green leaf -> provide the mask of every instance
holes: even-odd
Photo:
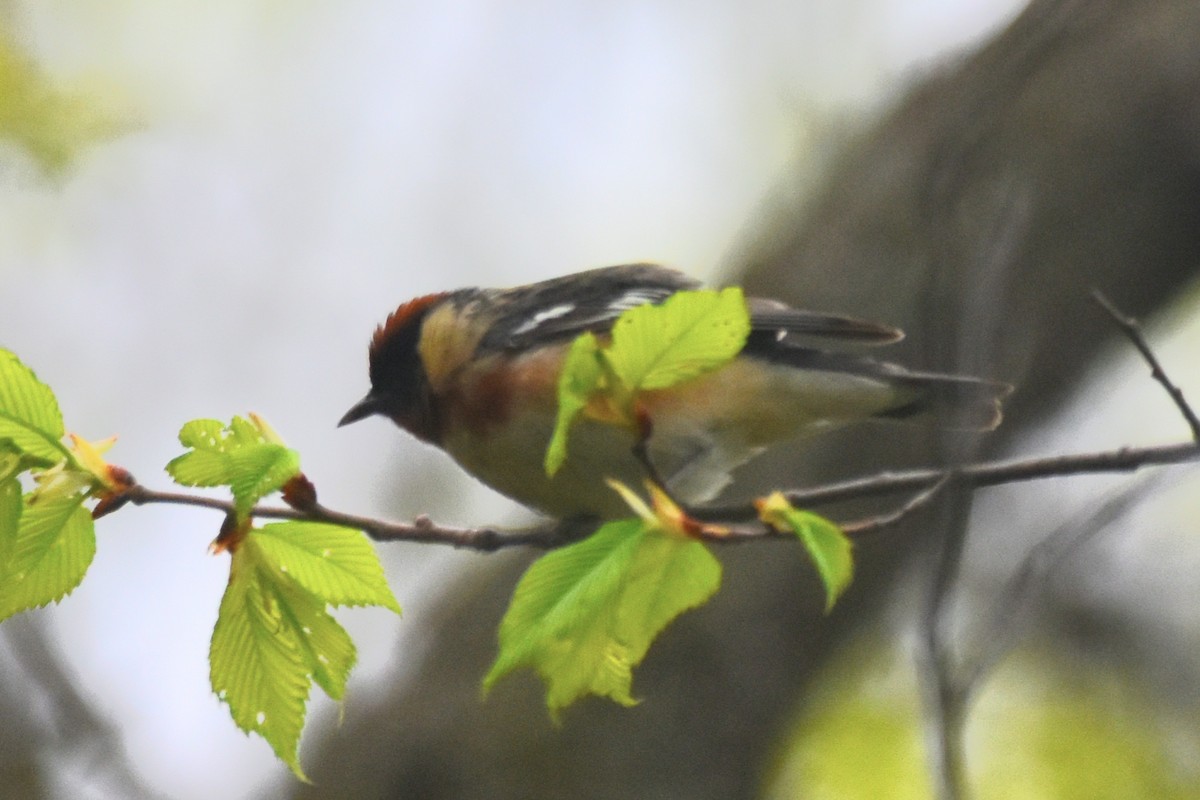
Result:
[[[18,612],[56,602],[79,585],[92,561],[96,547],[93,522],[90,513],[84,508],[82,495],[57,496],[31,505],[24,504],[18,480],[11,478],[0,483],[0,621]]]
[[[22,461],[22,453],[8,441],[0,441],[0,482],[4,482],[20,473],[26,468]]]
[[[280,566],[264,542],[273,538],[257,530],[251,532],[233,553],[230,580],[222,601],[210,648],[210,679],[214,692],[228,705],[235,723],[244,731],[260,734],[298,777],[306,780],[298,760],[298,744],[305,717],[307,699],[314,680],[333,700],[343,699],[347,678],[357,656],[349,635],[326,610],[326,600],[310,592]]]
[[[761,520],[779,530],[794,533],[801,541],[812,560],[824,585],[826,593],[826,612],[832,609],[836,601],[850,584],[853,576],[853,543],[836,524],[821,516],[809,511],[794,509],[781,493],[777,492],[757,503]]]
[[[234,554],[230,580],[221,603],[210,646],[210,677],[212,688],[219,698],[228,704],[235,723],[246,732],[255,732],[264,737],[283,761],[299,776],[304,776],[298,761],[297,749],[311,683],[304,653],[292,629],[285,624],[276,593],[264,584],[261,567],[252,560],[253,547],[240,547]]]
[[[283,584],[280,588],[280,597],[288,599],[288,608],[292,611],[293,623],[301,633],[299,640],[313,679],[330,698],[338,702],[344,700],[347,680],[356,660],[356,648],[350,636],[328,611],[324,602],[308,593],[296,591],[296,584]]]
[[[581,335],[573,341],[564,362],[558,383],[558,408],[554,432],[546,452],[544,465],[547,475],[553,477],[561,467],[566,458],[568,432],[574,421],[587,405],[592,395],[602,383],[603,371],[599,360],[600,346],[595,336],[589,332]]]
[[[794,510],[788,514],[790,526],[800,539],[813,561],[826,589],[826,611],[831,610],[836,601],[850,584],[853,576],[853,565],[852,542],[838,526],[820,515],[802,510]]]
[[[0,349],[0,441],[7,440],[41,466],[50,466],[71,457],[60,441],[64,434],[63,421],[54,395],[50,388],[39,381],[31,370],[9,351]]]
[[[638,392],[665,388],[717,369],[732,360],[742,349],[750,330],[749,315],[741,289],[733,287],[720,291],[707,290],[676,293],[660,305],[641,305],[625,311],[614,324],[610,344],[603,348],[593,333],[584,333],[572,342],[558,381],[558,413],[554,430],[543,463],[548,476],[555,475],[566,459],[568,430],[576,418],[587,409],[589,414],[611,424],[637,425],[633,406]],[[599,398],[607,402],[593,404]]]
[[[731,287],[720,291],[707,290],[676,293],[660,305],[641,305],[625,311],[613,326],[611,347],[605,352],[617,375],[631,391],[642,391],[666,388],[716,369],[733,359],[743,348],[750,329],[749,315],[741,288]]]
[[[399,613],[400,607],[387,583],[375,550],[362,532],[354,529],[316,522],[280,522],[266,525],[250,534],[269,560],[306,590],[335,606],[379,605]]]
[[[185,424],[179,434],[180,443],[192,450],[168,462],[167,470],[177,483],[188,486],[229,486],[234,496],[237,514],[243,519],[259,500],[282,487],[286,482],[300,472],[298,452],[276,442],[255,424],[241,417],[235,417],[229,427],[216,420],[206,419],[194,420]]]
[[[14,475],[8,474],[0,482],[0,571],[6,574],[13,559],[19,535],[19,528],[23,505],[21,485]]]
[[[484,680],[485,691],[508,672],[525,665],[534,668],[547,684],[547,704],[552,716],[583,695],[595,693],[627,706],[636,703],[631,694],[632,668],[640,663],[653,639],[679,614],[702,604],[719,588],[721,565],[700,542],[667,535],[637,519],[613,521],[582,542],[548,553],[532,565],[521,580],[499,629],[500,653]]]

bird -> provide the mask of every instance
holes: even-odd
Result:
[[[931,415],[942,427],[986,431],[1000,424],[1002,399],[1012,390],[1007,384],[965,376],[920,372],[857,354],[809,346],[810,338],[834,345],[884,344],[900,340],[902,332],[891,326],[847,316],[797,309],[775,299],[745,298],[751,330],[738,356],[714,371],[638,398],[651,423],[648,441],[639,442],[637,432],[584,416],[571,429],[567,459],[552,477],[544,467],[544,456],[556,422],[559,374],[571,342],[584,332],[605,336],[624,311],[645,304],[660,304],[677,293],[701,288],[701,282],[675,269],[646,262],[591,269],[510,289],[467,288],[424,295],[400,304],[373,333],[368,352],[370,391],[340,419],[339,427],[376,415],[385,417],[420,440],[441,448],[478,481],[534,510],[561,520],[606,520],[632,516],[625,500],[606,483],[609,478],[639,488],[649,476],[661,480],[672,497],[690,506],[713,499],[731,480],[732,471],[772,445],[824,429],[861,420],[902,420]]]

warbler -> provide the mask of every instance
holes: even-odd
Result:
[[[676,270],[652,264],[633,264],[596,269],[510,289],[467,288],[422,296],[400,305],[375,331],[369,346],[370,391],[339,422],[342,426],[378,413],[421,440],[440,447],[481,482],[527,506],[557,518],[617,518],[631,515],[627,504],[604,480],[611,477],[637,489],[648,475],[647,459],[675,499],[691,504],[709,500],[730,482],[732,470],[771,445],[808,432],[862,419],[905,419],[928,412],[950,427],[986,430],[998,425],[1007,385],[968,377],[918,372],[858,355],[817,349],[797,340],[809,336],[835,343],[884,344],[903,337],[896,328],[855,318],[795,309],[775,300],[746,299],[752,330],[738,357],[714,371],[663,390],[645,392],[637,401],[652,425],[643,458],[635,454],[638,433],[582,415],[570,430],[567,459],[553,477],[548,477],[543,460],[556,422],[559,374],[572,340],[585,331],[604,336],[623,312],[638,305],[660,303],[679,291],[700,289],[701,283]]]

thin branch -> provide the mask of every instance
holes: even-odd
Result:
[[[958,677],[958,691],[965,702],[1012,646],[1019,635],[1020,626],[1032,598],[1042,591],[1051,571],[1065,556],[1124,516],[1131,508],[1163,484],[1163,475],[1154,475],[1143,479],[1110,498],[1084,519],[1067,523],[1054,530],[1028,552],[1005,586],[995,604],[993,614],[979,634],[980,650],[973,663],[962,668]],[[1150,368],[1153,379],[1165,390],[1192,431],[1194,441],[1200,446],[1200,420],[1178,387],[1169,377],[1144,336],[1137,320],[1123,313],[1099,290],[1093,289],[1092,296],[1129,340]]]
[[[250,516],[266,519],[285,519],[324,522],[359,529],[376,541],[444,544],[486,553],[511,547],[557,548],[576,541],[588,532],[579,525],[556,522],[520,529],[507,530],[494,527],[459,527],[437,524],[423,515],[410,523],[399,523],[336,511],[318,504],[304,510],[285,507],[255,506]],[[966,490],[1052,477],[1134,471],[1141,468],[1200,460],[1200,442],[1031,459],[1004,460],[961,466],[952,471],[956,483]],[[796,506],[809,508],[835,502],[907,492],[919,493],[894,512],[846,523],[845,530],[858,536],[889,527],[931,500],[952,472],[944,469],[920,469],[901,472],[885,472],[876,476],[789,492],[788,499]],[[234,508],[232,501],[180,492],[157,491],[136,483],[127,489],[122,498],[136,505],[165,504],[196,506],[229,514]],[[703,537],[710,542],[728,544],[779,538],[779,534],[760,525],[735,526],[728,535]],[[733,522],[752,520],[756,514],[752,506],[688,509],[699,519]]]
[[[939,800],[953,800],[967,796],[963,747],[963,733],[966,717],[966,707],[956,679],[957,672],[952,640],[946,626],[952,597],[959,578],[966,541],[966,533],[973,497],[960,483],[955,472],[948,477],[949,488],[941,505],[942,518],[931,526],[937,535],[930,538],[928,582],[921,614],[920,662],[924,666],[920,671],[924,724],[936,794]]]
[[[1054,477],[1134,471],[1146,466],[1176,464],[1200,459],[1200,446],[1193,441],[1180,444],[1139,448],[1126,447],[1115,450],[1039,458],[1001,460],[958,466],[955,471],[960,484],[973,489]],[[948,473],[946,469],[927,468],[885,473],[788,492],[786,497],[793,505],[808,508],[829,504],[927,489],[945,478]],[[704,520],[735,520],[752,518],[754,511],[752,507],[738,505],[692,509],[691,513]]]
[[[399,542],[438,543],[481,552],[492,552],[506,547],[529,546],[545,549],[565,545],[579,536],[572,531],[554,523],[522,529],[507,530],[491,527],[466,528],[435,524],[427,517],[421,516],[409,524],[393,522],[336,511],[317,504],[305,510],[282,507],[257,506],[250,512],[253,517],[321,522],[359,529],[376,541]],[[212,509],[228,514],[235,510],[232,501],[183,493],[158,491],[136,484],[127,490],[128,501],[136,505],[159,504],[188,505]]]
[[[1193,440],[1200,442],[1200,419],[1185,398],[1181,389],[1169,379],[1141,331],[1141,327],[1137,320],[1124,314],[1097,289],[1092,289],[1092,297],[1107,313],[1130,341],[1151,368],[1152,376],[1166,391],[1191,429]]]
[[[991,616],[978,633],[979,652],[972,664],[964,666],[959,678],[959,688],[966,701],[1017,641],[1031,603],[1044,589],[1052,572],[1068,555],[1124,517],[1134,507],[1164,485],[1164,475],[1160,473],[1145,477],[1112,496],[1081,520],[1073,519],[1055,529],[1028,552],[1003,588],[992,608]]]
[[[937,482],[917,494],[895,510],[878,515],[842,524],[841,527],[846,534],[860,539],[864,534],[875,533],[896,525],[910,515],[931,503],[952,480],[952,473],[946,471]]]
[[[987,623],[982,627],[974,657],[962,658],[947,626],[954,585],[959,576],[971,495],[951,492],[946,508],[948,535],[940,541],[922,619],[922,648],[924,704],[937,797],[947,800],[966,797],[963,730],[974,691],[1015,642],[1030,602],[1042,589],[1052,569],[1081,544],[1111,525],[1161,482],[1161,475],[1154,475],[1104,503],[1085,519],[1059,527],[1030,550],[1004,589]],[[1153,377],[1167,392],[1192,431],[1193,442],[1200,448],[1200,422],[1178,387],[1167,376],[1135,320],[1123,314],[1098,291],[1093,291],[1094,300],[1105,310],[1148,363]]]

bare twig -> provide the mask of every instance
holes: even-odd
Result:
[[[850,536],[861,537],[865,534],[878,532],[897,524],[913,513],[923,508],[933,501],[952,479],[952,474],[947,472],[935,483],[917,494],[895,510],[878,515],[842,524],[843,531]]]
[[[286,519],[324,522],[360,529],[376,541],[397,541],[442,544],[486,553],[510,547],[556,548],[576,541],[587,531],[579,526],[551,522],[529,528],[509,530],[492,527],[460,527],[440,525],[423,516],[408,524],[345,513],[317,505],[305,510],[260,505],[251,510],[251,516],[266,519]],[[967,490],[1029,480],[1076,475],[1134,471],[1141,468],[1200,460],[1200,443],[1189,443],[1032,459],[985,462],[962,466],[953,471],[956,484]],[[932,499],[951,471],[938,469],[919,469],[901,472],[886,472],[872,477],[788,492],[788,500],[798,507],[814,507],[830,503],[915,491],[920,493],[898,509],[879,516],[846,523],[846,531],[858,535],[889,527]],[[232,501],[180,492],[157,491],[136,483],[126,490],[126,500],[136,505],[165,504],[197,506],[227,513],[234,509]],[[756,513],[751,505],[689,509],[698,519],[733,522],[752,520]],[[779,534],[762,526],[748,525],[735,527],[729,535],[704,537],[710,541],[728,544],[779,538]]]
[[[1151,368],[1152,376],[1166,391],[1191,429],[1193,440],[1200,442],[1200,419],[1185,398],[1181,389],[1169,379],[1141,331],[1141,327],[1137,320],[1124,314],[1097,289],[1092,289],[1092,297],[1107,313],[1130,341]]]
[[[1039,458],[1000,460],[959,466],[955,471],[960,485],[974,489],[1039,479],[1077,475],[1135,471],[1145,466],[1174,464],[1200,459],[1200,446],[1193,442],[1140,448],[1122,448],[1115,450]],[[894,472],[886,472],[868,477],[787,492],[787,498],[793,505],[809,508],[829,504],[927,489],[945,478],[948,473],[945,469],[928,468]],[[755,511],[749,506],[716,506],[690,510],[698,517],[707,520],[738,520],[751,518]]]
[[[959,690],[965,702],[1015,642],[1031,600],[1043,589],[1048,576],[1056,565],[1083,543],[1109,527],[1149,494],[1162,486],[1163,475],[1153,475],[1138,481],[1107,500],[1083,520],[1072,520],[1053,531],[1029,551],[1003,589],[988,623],[983,626],[979,635],[980,651],[973,664],[964,666],[959,677]],[[1200,420],[1175,383],[1170,379],[1143,334],[1137,320],[1124,314],[1100,290],[1093,289],[1092,296],[1130,341],[1150,368],[1153,379],[1161,385],[1191,429],[1194,441],[1200,444]]]
[[[507,531],[492,527],[469,528],[438,525],[426,517],[418,517],[412,524],[398,523],[344,513],[317,504],[306,510],[279,507],[257,506],[251,511],[251,517],[298,520],[328,523],[358,529],[377,541],[399,541],[446,544],[454,547],[486,552],[517,546],[550,548],[564,545],[579,537],[556,523]],[[183,493],[158,491],[136,484],[128,489],[128,500],[136,505],[167,504],[198,506],[228,513],[235,508],[231,501]]]
[[[838,524],[844,533],[860,541],[870,535],[881,532],[900,523],[909,516],[930,504],[950,481],[952,475],[946,474],[943,478],[931,486],[923,490],[895,509],[879,514]],[[768,538],[793,539],[792,535],[764,525],[740,525],[736,526],[726,526],[723,532],[701,532],[700,538],[714,542],[727,544],[753,541]]]
[[[952,639],[947,626],[952,597],[960,575],[972,496],[952,473],[941,507],[942,518],[932,526],[935,533],[930,542],[928,582],[921,615],[920,672],[924,724],[937,798],[941,800],[955,800],[966,796],[965,762],[962,753],[966,707],[957,683],[957,667]]]
[[[970,496],[951,492],[947,506],[947,534],[937,551],[922,621],[921,657],[925,716],[937,797],[950,800],[967,796],[963,751],[963,733],[971,698],[977,688],[1016,640],[1027,606],[1043,586],[1053,567],[1089,538],[1108,527],[1159,483],[1162,476],[1154,475],[1110,499],[1084,520],[1061,526],[1032,548],[1004,589],[992,615],[981,631],[975,657],[963,659],[947,628],[951,596],[959,570],[966,535],[957,535],[965,527]],[[1200,422],[1176,385],[1170,380],[1133,319],[1126,316],[1097,291],[1092,295],[1127,336],[1151,368],[1153,377],[1167,392],[1192,431],[1194,448],[1200,448]],[[967,467],[962,472],[986,479],[997,478],[1000,471]],[[1052,464],[1016,466],[1018,474],[1063,466]],[[1121,461],[1135,452],[1128,449],[1112,453]],[[1080,457],[1070,459],[1078,466]]]
[[[960,690],[967,701],[981,683],[1016,642],[1032,602],[1045,588],[1049,576],[1067,555],[1074,552],[1084,543],[1110,527],[1150,494],[1162,488],[1165,474],[1157,473],[1137,481],[1109,498],[1084,519],[1073,519],[1058,527],[1030,550],[1007,582],[992,607],[991,616],[981,628],[977,637],[979,652],[971,664],[964,666],[960,673]]]

